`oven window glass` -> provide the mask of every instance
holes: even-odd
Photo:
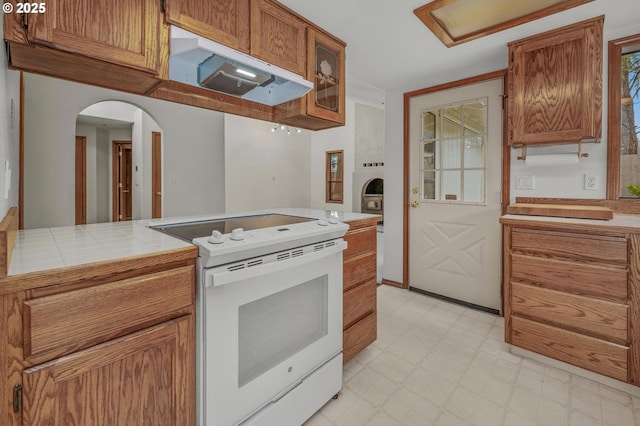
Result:
[[[238,350],[239,358],[238,387],[241,387],[288,358],[327,335],[328,321],[328,276],[324,275],[282,291],[243,305],[238,308],[239,345]]]

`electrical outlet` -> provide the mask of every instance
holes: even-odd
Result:
[[[599,176],[597,175],[585,174],[584,177],[584,189],[587,190],[599,190]]]

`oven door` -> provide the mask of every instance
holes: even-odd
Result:
[[[300,384],[306,376],[342,352],[342,252],[346,247],[344,240],[336,240],[328,246],[302,254],[301,249],[270,255],[282,259],[263,264],[253,259],[244,262],[205,270],[203,278],[203,336],[204,402],[203,406],[206,425],[226,425],[237,424],[262,408],[283,397],[287,392]],[[332,395],[317,404],[309,415],[322,406]],[[341,369],[340,375],[335,393],[341,388]]]

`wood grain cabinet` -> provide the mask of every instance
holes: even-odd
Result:
[[[146,424],[161,425],[195,425],[195,322],[194,317],[195,283],[194,261],[193,257],[169,266],[153,266],[150,270],[113,273],[118,267],[107,268],[108,274],[87,279],[77,279],[85,273],[77,270],[59,273],[49,285],[0,297],[4,309],[0,323],[4,329],[6,349],[0,352],[0,371],[7,376],[2,393],[5,401],[17,400],[13,405],[5,404],[2,409],[2,425],[95,425],[99,424],[118,425]]]
[[[193,33],[225,45],[229,47],[246,53],[250,53],[250,0],[165,0],[165,17],[166,21]]]
[[[602,117],[602,57],[603,43],[602,34],[604,17],[599,17],[521,40],[509,44],[508,91],[508,144],[513,145],[526,145],[572,143],[600,138]]]
[[[92,85],[139,94],[146,94],[157,85],[160,80],[168,78],[169,31],[162,18],[159,2],[154,0],[120,0],[116,2],[64,0],[53,0],[45,4],[46,13],[4,14],[4,37],[9,48],[9,68],[41,74]],[[8,0],[14,4],[18,0]]]
[[[377,256],[377,218],[350,222],[350,228],[344,238],[347,242],[348,246],[343,255],[344,262],[343,277],[344,294],[343,305],[343,363],[347,362],[357,355],[377,338],[377,284],[376,280]]]
[[[54,0],[46,3],[46,13],[28,15],[28,39],[32,42],[126,66],[154,73],[158,72],[160,61],[160,28],[161,16],[160,3],[155,0],[121,0],[108,2],[100,1]]]
[[[267,0],[253,0],[251,6],[251,55],[300,75],[304,77],[306,70],[306,35],[307,23],[303,20],[278,3]]]
[[[274,115],[277,121],[284,124],[314,129],[321,129],[345,125],[345,43],[320,30],[309,27],[307,34],[307,71],[306,78],[314,83],[314,87],[306,96],[275,107]]]
[[[622,381],[640,385],[640,358],[638,330],[639,311],[637,258],[638,235],[612,230],[595,230],[588,227],[574,231],[564,231],[562,226],[535,226],[512,223],[504,226],[504,288],[505,340],[514,345]]]

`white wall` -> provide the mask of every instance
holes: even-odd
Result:
[[[309,131],[293,132],[289,134],[281,130],[271,131],[275,124],[229,114],[225,114],[224,125],[225,155],[225,203],[227,212],[235,212],[268,208],[287,207],[310,208],[309,192],[311,187],[310,167],[312,162],[311,157],[311,136]]]
[[[103,100],[118,100],[131,103],[145,110],[163,129],[164,184],[163,191],[164,197],[163,216],[167,217],[224,212],[224,129],[222,113],[168,102],[32,74],[25,74],[25,198],[24,202],[25,228],[34,228],[74,224],[74,144],[75,122],[78,113],[88,106]],[[51,170],[37,179],[32,178],[39,169]]]
[[[385,170],[384,177],[384,259],[382,275],[383,279],[399,282],[403,281],[403,266],[402,262],[403,250],[403,172],[404,168],[403,143],[403,91],[386,91],[385,106],[385,125],[384,166]]]
[[[346,122],[345,126],[313,132],[311,138],[311,167],[310,171],[311,179],[311,208],[326,210],[335,210],[349,212],[353,211],[352,189],[352,177],[354,168],[355,106],[355,100],[347,97],[346,102]],[[332,203],[326,203],[326,189],[325,185],[326,173],[326,151],[343,150],[343,158],[344,166],[343,183],[344,191],[342,204]]]
[[[8,70],[6,66],[7,61],[5,51],[3,47],[0,51],[0,220],[4,217],[10,208],[18,205],[19,147],[19,120],[20,104],[19,83],[20,77],[18,72]],[[9,165],[11,172],[9,179],[5,178],[5,161],[9,161]],[[5,198],[5,187],[9,185],[9,196]],[[2,33],[3,23],[0,18],[0,33]]]

